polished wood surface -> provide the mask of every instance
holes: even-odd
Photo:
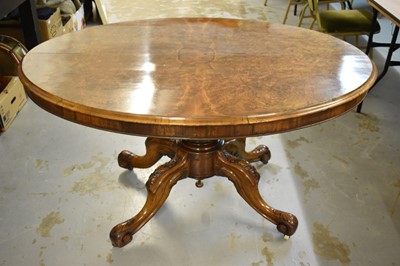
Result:
[[[395,24],[400,27],[400,0],[368,0],[369,4],[379,12],[388,18]]]
[[[360,50],[333,37],[309,30],[257,21],[202,18],[187,18],[138,21],[93,27],[50,40],[30,51],[23,61],[20,71],[20,77],[30,96],[38,105],[60,117],[85,125],[101,129],[142,136],[207,139],[245,137],[283,132],[310,125],[335,117],[351,109],[361,101],[376,77],[375,65]]]
[[[295,233],[298,226],[298,219],[292,214],[272,208],[263,199],[258,189],[259,173],[250,163],[259,161],[266,164],[271,156],[270,150],[262,144],[251,151],[246,151],[246,137],[282,132],[318,123],[337,116],[351,109],[361,101],[376,78],[376,67],[365,54],[356,48],[331,36],[301,28],[270,24],[265,22],[227,19],[191,18],[140,21],[96,27],[55,38],[35,48],[26,55],[19,69],[19,75],[31,98],[40,106],[56,115],[81,124],[106,130],[147,136],[145,155],[139,156],[129,151],[122,151],[118,157],[118,165],[129,170],[152,167],[165,155],[171,160],[157,167],[146,182],[147,200],[137,215],[115,226],[110,233],[112,244],[117,247],[123,247],[131,241],[134,234],[144,226],[162,206],[174,185],[180,180],[188,177],[196,180],[196,186],[202,187],[204,179],[217,175],[225,177],[231,181],[242,198],[258,213],[277,226],[277,230],[287,238]]]
[[[176,140],[152,138],[146,138],[146,155],[138,156],[128,151],[124,151],[119,154],[118,161],[121,167],[131,170],[136,167],[143,168],[151,167],[163,156],[169,156],[171,160],[157,168],[150,176],[146,183],[147,193],[147,199],[143,207],[136,216],[115,226],[110,233],[112,244],[117,247],[123,247],[132,240],[132,236],[148,222],[162,206],[166,200],[173,186],[180,180],[188,177],[197,179],[196,186],[200,187],[204,186],[202,180],[216,175],[226,177],[234,184],[237,191],[248,204],[263,217],[276,225],[278,230],[287,238],[294,234],[298,226],[298,219],[292,214],[275,209],[265,202],[260,194],[258,187],[260,176],[256,168],[249,163],[259,161],[267,164],[271,156],[269,149],[265,145],[260,145],[250,152],[245,151],[245,139],[197,141],[193,140]]]

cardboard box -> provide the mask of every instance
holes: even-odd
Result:
[[[75,30],[79,30],[85,27],[84,13],[83,6],[77,0],[78,5],[76,13],[65,17],[71,19],[65,19],[66,22],[63,26],[64,15],[62,18],[59,7],[47,20],[38,19],[38,23],[39,33],[43,42],[50,39]],[[25,45],[25,41],[20,20],[4,20],[0,22],[0,34],[10,36],[15,38]]]
[[[84,13],[84,8],[82,4],[81,4],[79,0],[73,0],[74,3],[77,11],[72,16],[74,29],[75,31],[80,30],[82,30],[85,26],[86,25]]]
[[[62,15],[63,31],[64,34],[74,31],[77,31],[83,29],[86,25],[83,6],[79,1],[75,0],[74,4],[76,8],[76,12],[74,14],[70,15]]]
[[[63,27],[61,17],[60,9],[58,7],[55,12],[46,20],[38,20],[39,31],[43,41],[59,36],[63,34]]]
[[[63,30],[63,34],[65,34],[74,31],[73,20],[72,16],[68,15],[62,15]]]
[[[4,131],[7,130],[18,113],[23,107],[27,100],[25,92],[23,86],[18,77],[12,76],[1,76],[0,79],[0,131]]]

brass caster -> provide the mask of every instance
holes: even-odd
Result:
[[[290,236],[288,235],[284,235],[283,239],[285,240],[289,240]]]
[[[200,180],[197,180],[195,184],[196,186],[196,187],[200,188],[203,187],[204,183]]]

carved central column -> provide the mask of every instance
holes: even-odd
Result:
[[[260,176],[256,169],[249,163],[260,161],[266,164],[271,156],[269,149],[265,145],[260,145],[248,153],[245,149],[245,139],[216,140],[175,140],[148,138],[145,143],[147,151],[145,155],[138,156],[128,151],[123,151],[119,154],[118,162],[121,167],[131,170],[135,167],[144,168],[152,167],[162,156],[168,156],[171,160],[157,167],[155,171],[150,175],[146,185],[148,194],[145,204],[138,214],[130,219],[115,226],[110,233],[112,244],[117,247],[121,247],[132,241],[132,235],[148,222],[161,207],[167,198],[173,186],[180,180],[189,177],[197,180],[196,187],[203,187],[202,180],[217,175],[227,177],[235,186],[237,191],[248,204],[265,218],[277,225],[278,231],[284,234],[285,238],[293,235],[297,228],[298,222],[294,215],[270,207],[262,198],[258,189],[258,184]]]
[[[215,161],[216,153],[222,146],[224,142],[221,140],[182,140],[178,142],[179,147],[183,150],[188,154],[188,160],[190,165],[188,177],[197,179],[196,186],[200,187],[204,186],[200,180],[214,176],[216,174],[215,167]]]

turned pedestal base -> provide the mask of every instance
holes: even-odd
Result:
[[[294,234],[297,228],[298,222],[294,215],[274,209],[263,200],[258,190],[259,174],[250,162],[262,161],[265,165],[271,157],[269,149],[265,145],[260,145],[250,152],[245,152],[245,139],[219,140],[172,140],[152,138],[146,138],[146,155],[138,156],[128,151],[123,151],[119,154],[118,162],[121,167],[131,170],[135,168],[148,168],[152,166],[163,156],[168,156],[171,160],[157,168],[150,176],[146,184],[147,192],[147,199],[144,206],[138,214],[132,218],[115,226],[110,233],[112,244],[117,247],[123,247],[132,240],[132,236],[148,222],[162,206],[174,185],[180,180],[188,177],[196,179],[196,186],[200,187],[203,185],[202,180],[216,175],[226,177],[233,182],[238,192],[249,205],[265,218],[276,225],[278,231],[284,234],[285,238]]]

